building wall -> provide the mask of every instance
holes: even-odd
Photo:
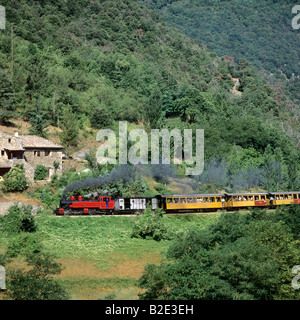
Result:
[[[62,171],[62,150],[58,149],[37,148],[33,149],[26,149],[24,153],[24,156],[25,162],[28,166],[28,170],[30,171],[28,179],[33,180],[34,178],[34,171],[36,166],[38,165],[42,165],[49,168],[49,179],[55,172],[54,163],[55,161],[59,163],[59,167],[57,170],[57,174],[60,174]]]
[[[55,161],[59,163],[59,167],[56,172],[59,174],[62,172],[62,155],[63,157],[62,149],[57,148],[35,147],[36,148],[23,147],[23,141],[21,136],[15,135],[10,135],[4,132],[0,132],[0,161],[4,160],[6,165],[8,164],[12,167],[18,164],[24,164],[25,172],[26,176],[30,181],[34,180],[34,173],[36,165],[43,165],[49,168],[49,178],[55,173],[55,169],[53,163]],[[24,148],[26,151],[8,151],[4,149],[12,150],[16,150]],[[7,171],[7,169],[3,170],[1,172]]]

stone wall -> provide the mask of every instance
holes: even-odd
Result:
[[[51,177],[55,172],[54,163],[55,161],[59,163],[59,167],[57,170],[57,174],[60,174],[62,171],[62,150],[58,150],[37,148],[35,149],[26,149],[24,153],[24,157],[26,165],[25,164],[25,169],[29,171],[28,176],[29,180],[33,180],[35,167],[38,165],[42,165],[48,168],[49,168],[49,174],[48,178],[50,179]]]

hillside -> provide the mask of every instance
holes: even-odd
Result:
[[[254,192],[300,190],[300,111],[298,105],[286,93],[286,83],[267,81],[245,54],[238,59],[212,51],[204,41],[193,39],[163,21],[158,13],[133,0],[1,0],[6,10],[6,30],[0,30],[0,131],[39,135],[64,145],[62,171],[55,171],[49,182],[46,175],[36,175],[36,180],[26,183],[24,166],[14,167],[5,175],[0,186],[0,263],[7,271],[7,290],[0,290],[0,299],[25,300],[94,299],[108,300],[165,299],[177,300],[220,299],[299,300],[299,292],[291,285],[297,277],[290,272],[298,264],[299,251],[300,205],[282,206],[276,210],[260,209],[229,212],[223,206],[218,212],[164,213],[162,208],[141,210],[141,214],[116,215],[117,202],[113,212],[93,216],[85,213],[81,216],[55,215],[53,210],[66,206],[75,208],[77,203],[99,214],[101,198],[129,197],[132,205],[138,204],[133,197],[151,198],[157,195],[250,191]],[[98,164],[96,151],[101,142],[95,140],[99,129],[113,129],[118,139],[120,121],[128,121],[128,130],[142,128],[149,134],[152,129],[193,129],[204,129],[204,172],[197,176],[186,176],[187,160],[179,165],[140,165]],[[4,142],[6,149],[23,149],[22,139],[16,147],[6,135]],[[80,201],[79,194],[91,199],[97,190],[99,201]],[[30,146],[34,158],[39,156],[36,144]],[[129,138],[127,151],[136,144]],[[173,145],[170,158],[177,159]],[[69,202],[71,194],[79,200]],[[48,162],[40,171],[47,172]],[[138,151],[145,151],[142,145]],[[37,161],[32,167],[38,168]]]
[[[48,135],[43,129],[49,125],[65,130],[66,118],[74,117],[69,126],[70,132],[79,130],[84,138],[90,135],[90,129],[111,128],[118,130],[118,121],[126,120],[136,127],[141,126],[147,130],[154,128],[205,129],[205,173],[195,181],[201,184],[201,190],[248,190],[252,188],[296,188],[299,184],[299,146],[298,113],[287,107],[286,97],[273,90],[257,73],[255,68],[242,57],[236,65],[230,57],[220,57],[207,49],[204,42],[199,42],[188,37],[164,23],[156,12],[147,9],[134,1],[87,1],[34,1],[30,0],[14,1],[5,0],[2,4],[6,9],[8,27],[13,22],[14,42],[14,60],[13,71],[11,64],[11,27],[0,33],[0,98],[1,108],[0,119],[4,124],[14,117],[19,117],[35,126],[36,134]],[[239,96],[232,92],[234,85],[233,79],[240,79]],[[73,141],[73,145],[66,144],[66,148],[76,153],[78,143]],[[179,170],[182,174],[184,165]]]
[[[164,0],[156,0],[150,1],[146,0],[141,2],[153,9],[157,9],[168,23],[193,38],[198,40],[220,56],[228,55],[237,59],[244,58],[250,61],[260,70],[264,69],[273,73],[282,73],[291,79],[293,74],[297,77],[300,73],[300,55],[299,48],[300,42],[299,31],[292,29],[292,19],[295,15],[291,13],[293,6],[297,4],[295,1],[288,1],[280,2],[272,0],[260,1],[249,1],[245,2],[238,0],[233,0],[220,3],[220,1],[214,0],[210,1],[196,0],[176,0],[172,1]]]
[[[300,54],[299,49],[300,43],[299,30],[294,30],[292,26],[292,20],[295,16],[292,12],[292,8],[298,3],[294,1],[288,1],[280,2],[272,0],[262,1],[251,1],[243,2],[239,0],[233,0],[222,2],[215,0],[210,1],[196,0],[171,1],[163,0],[141,0],[139,2],[152,9],[156,10],[165,20],[169,24],[177,28],[184,34],[205,44],[209,50],[216,52],[218,56],[231,56],[236,62],[242,58],[251,62],[265,79],[278,90],[283,88],[290,99],[299,105],[300,97],[299,91],[300,85]]]

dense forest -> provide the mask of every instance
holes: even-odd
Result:
[[[164,23],[157,12],[147,9],[134,1],[62,1],[6,1],[1,4],[6,8],[7,28],[0,33],[0,85],[1,121],[6,124],[12,117],[21,117],[32,124],[32,133],[47,137],[45,127],[50,124],[64,130],[61,139],[66,148],[76,145],[76,132],[90,126],[94,128],[115,128],[121,119],[148,129],[154,128],[205,129],[205,172],[196,179],[199,191],[266,189],[274,191],[299,188],[299,111],[286,95],[283,88],[274,89],[259,75],[255,65],[246,60],[244,54],[236,64],[230,56],[219,57],[216,53],[209,51],[204,44],[188,37]],[[241,95],[236,95],[232,90],[235,78],[239,78]],[[14,63],[12,69],[11,34],[13,30],[14,40]]]
[[[234,57],[235,61],[241,58],[249,60],[271,83],[280,79],[291,93],[290,97],[299,101],[299,83],[300,67],[299,60],[300,56],[299,49],[300,42],[299,31],[292,28],[292,19],[296,16],[292,12],[293,6],[297,5],[297,1],[278,1],[274,0],[258,1],[244,1],[236,0],[226,1],[212,0],[208,1],[198,0],[151,0],[153,1],[144,0],[139,1],[152,9],[156,9],[164,18],[167,23],[177,28],[183,33],[198,40],[220,56],[228,55]]]

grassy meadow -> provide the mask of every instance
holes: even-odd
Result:
[[[122,216],[66,217],[68,216],[58,217],[50,215],[36,216],[37,230],[34,235],[43,246],[45,251],[55,254],[56,260],[62,263],[64,267],[63,271],[57,277],[68,291],[72,299],[84,300],[109,299],[129,300],[138,299],[138,294],[142,291],[137,286],[137,281],[141,275],[146,264],[151,263],[160,263],[172,240],[166,240],[156,241],[152,239],[131,238],[131,234],[134,221],[139,217],[135,216]],[[194,227],[204,228],[218,218],[220,213],[213,214],[195,214],[165,215],[163,219],[168,228],[172,233],[183,232],[189,228]],[[0,248],[2,253],[12,240],[1,233],[0,238]],[[19,256],[10,265],[14,268],[21,268],[27,266]]]

